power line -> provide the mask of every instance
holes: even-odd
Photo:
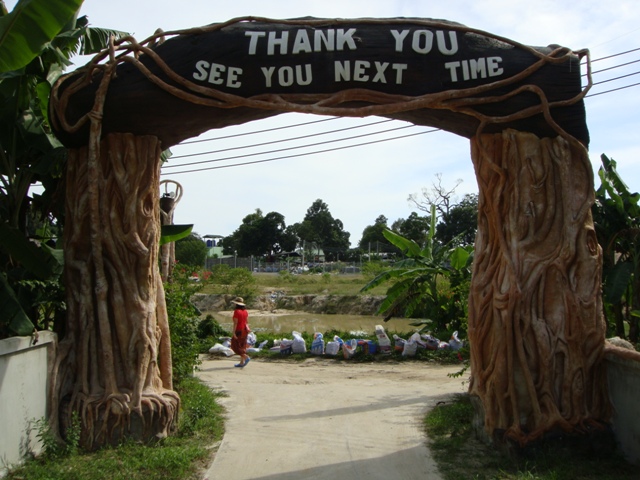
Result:
[[[596,59],[591,60],[591,64],[599,61],[608,59],[623,55],[637,51],[640,51],[640,47],[630,50],[614,54]]]
[[[306,156],[335,151],[352,148],[395,140],[436,132],[442,129],[432,129],[432,130],[399,136],[373,141],[339,147],[311,152],[273,158],[240,163],[195,169],[176,172],[171,172],[170,175],[175,175],[185,173],[189,173],[226,168],[249,165],[262,163]]]
[[[185,163],[178,165],[166,165],[162,168],[170,168],[183,167],[193,165],[223,161],[262,155],[311,147],[337,142],[370,136],[414,127],[417,126],[413,124],[366,134],[356,135],[339,139],[313,143],[291,147],[272,150],[265,152],[257,152],[229,157],[225,157],[218,159],[204,160],[202,161]]]
[[[640,70],[632,73],[612,78],[598,82],[593,83],[593,86],[602,84],[628,77],[640,74]]]
[[[589,98],[595,96],[613,92],[616,91],[625,89],[640,85],[640,81],[639,83],[632,84],[612,89],[587,95],[585,98]]]
[[[171,157],[172,160],[208,154],[212,154],[241,149],[258,147],[277,143],[286,142],[308,138],[351,130],[379,124],[386,123],[393,121],[392,119],[387,119],[378,121],[362,125],[358,125],[334,130],[327,131],[311,134],[295,137],[254,144],[227,148],[223,149],[197,153],[193,154],[180,155]],[[218,140],[216,138],[202,141]],[[271,131],[270,129],[263,131]]]
[[[183,145],[197,143],[233,138],[242,136],[270,132],[285,129],[325,122],[328,121],[341,119],[343,117],[330,117],[308,122],[297,124],[284,126],[249,132],[239,134],[235,134],[226,136],[207,139],[194,140],[181,142],[179,145]]]
[[[611,70],[625,66],[640,62],[640,58],[636,60],[617,65],[599,70],[592,72],[592,74],[595,74]],[[581,76],[585,76],[587,74],[585,74]]]

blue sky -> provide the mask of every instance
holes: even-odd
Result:
[[[440,173],[444,187],[453,187],[459,178],[462,182],[455,192],[459,195],[477,192],[468,139],[441,131],[365,146],[250,165],[174,175],[170,174],[183,168],[165,169],[163,179],[180,181],[185,193],[175,213],[175,223],[193,223],[196,233],[230,235],[239,225],[243,217],[260,207],[265,214],[274,210],[284,215],[288,224],[302,221],[306,211],[316,199],[322,199],[351,235],[352,246],[356,246],[364,228],[382,214],[391,222],[406,217],[415,209],[406,198],[431,186]],[[183,0],[179,2],[164,0],[86,0],[81,11],[96,26],[128,31],[141,41],[159,28],[166,31],[206,25],[248,15],[278,19],[308,16],[331,18],[390,17],[438,18],[457,22],[532,46],[558,44],[577,50],[588,47],[593,61],[640,47],[640,8],[635,0],[610,2],[592,1],[451,0],[445,1],[391,0],[325,0],[321,2],[236,0],[231,2],[204,0]],[[233,138],[173,147],[174,156],[238,147],[358,126],[339,135],[348,136],[406,126],[399,131],[270,155],[285,156],[431,130],[397,121],[367,126],[384,119],[372,117],[361,119],[338,119],[264,133],[250,133],[277,127],[312,122],[324,118],[298,114],[284,114],[270,119],[208,132],[197,139],[247,134]],[[595,170],[600,164],[599,156],[604,153],[617,160],[621,174],[633,192],[640,190],[640,85],[585,98],[587,121],[591,136],[590,155]],[[594,86],[592,94],[640,82],[640,62],[594,74],[595,82],[631,74],[627,77]],[[201,156],[191,160],[240,155],[335,139],[337,134],[328,134],[303,140]],[[640,51],[593,62],[593,70],[597,71],[640,59]],[[233,164],[266,157],[255,156],[227,161]],[[16,1],[7,1],[10,10]]]

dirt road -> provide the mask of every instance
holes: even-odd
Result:
[[[213,462],[204,478],[208,480],[303,479],[441,479],[427,448],[422,422],[425,413],[439,402],[449,400],[452,394],[466,391],[461,378],[449,378],[446,374],[458,371],[460,366],[439,366],[413,362],[391,363],[353,363],[321,358],[308,359],[304,363],[253,360],[243,369],[234,367],[239,357],[204,360],[198,376],[213,388],[227,392],[223,402],[228,411],[226,432]]]

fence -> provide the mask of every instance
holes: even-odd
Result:
[[[298,259],[294,260],[283,260],[271,262],[266,262],[255,257],[232,257],[212,258],[206,258],[205,268],[209,270],[219,265],[226,265],[232,268],[243,268],[256,273],[277,273],[281,271],[288,271],[295,274],[302,273],[330,273],[353,274],[361,273],[362,269],[362,262],[308,262],[303,265]]]

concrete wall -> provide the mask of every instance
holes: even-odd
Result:
[[[51,332],[39,332],[37,343],[33,346],[33,337],[14,337],[0,341],[0,477],[4,476],[8,466],[17,464],[30,453],[40,453],[41,445],[36,436],[37,432],[34,428],[34,422],[47,416],[47,402],[49,390],[50,367],[52,363],[56,344],[56,335]]]
[[[607,354],[606,358],[608,385],[611,399],[614,409],[612,421],[612,427],[620,447],[629,462],[640,465],[640,421],[638,421],[638,414],[640,410],[640,362],[621,358],[615,355]]]

